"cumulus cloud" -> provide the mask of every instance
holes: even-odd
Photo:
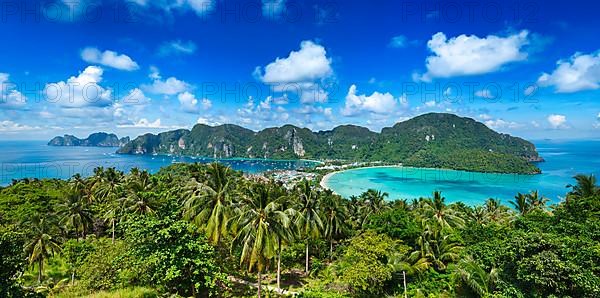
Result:
[[[538,80],[538,84],[543,87],[550,86],[554,86],[557,93],[571,93],[586,90],[594,90],[600,88],[600,51],[595,54],[586,54],[576,53],[567,60],[558,60],[556,69],[551,74],[543,73]]]
[[[379,114],[387,114],[391,113],[396,109],[398,105],[407,106],[408,102],[405,96],[398,98],[394,98],[394,96],[389,93],[374,92],[370,96],[364,95],[357,95],[357,89],[356,85],[352,85],[349,90],[346,96],[345,106],[341,110],[342,115],[349,116],[353,116],[365,112],[369,112]]]
[[[492,129],[496,130],[507,129],[515,129],[520,128],[523,126],[522,125],[516,122],[512,121],[506,121],[502,119],[489,119],[484,122],[486,126],[487,126]]]
[[[522,49],[529,43],[528,36],[528,31],[524,31],[504,37],[492,35],[483,38],[473,35],[462,35],[448,39],[444,33],[440,32],[435,34],[427,43],[428,47],[433,54],[426,59],[427,72],[420,78],[424,80],[429,80],[433,78],[445,78],[457,76],[463,76],[483,74],[493,72],[499,70],[502,66],[512,62],[521,61],[527,59],[527,53]]]
[[[145,118],[142,118],[137,121],[133,122],[129,124],[123,124],[117,125],[117,127],[124,128],[168,128],[162,125],[161,124],[161,120],[162,119],[158,118],[154,121],[151,121]]]
[[[197,113],[200,109],[205,110],[209,110],[212,106],[212,102],[208,99],[204,98],[200,100],[196,99],[194,95],[189,92],[185,92],[178,95],[178,99],[180,103],[181,108],[184,112],[193,113]]]
[[[70,108],[77,108],[89,106],[104,107],[112,104],[110,89],[106,89],[99,85],[102,80],[103,70],[101,67],[93,66],[88,66],[77,76],[73,76],[65,81],[47,84],[45,90],[45,95],[48,101],[52,103],[58,103],[60,106]]]
[[[173,95],[187,91],[191,88],[190,84],[184,81],[178,79],[174,77],[170,77],[165,80],[163,80],[158,72],[150,74],[154,79],[152,84],[148,85],[142,85],[142,89],[154,94],[169,95]]]
[[[547,120],[550,125],[553,129],[565,128],[567,119],[565,115],[556,114],[552,114],[547,117]]]
[[[113,51],[107,50],[102,52],[98,49],[94,47],[86,47],[81,53],[81,58],[88,63],[99,64],[121,70],[131,71],[139,69],[139,65],[128,56],[124,54],[119,54]]]
[[[327,57],[327,53],[324,47],[311,41],[303,41],[300,46],[300,50],[291,52],[286,58],[278,58],[263,68],[257,67],[254,74],[260,81],[271,86],[275,91],[282,92],[294,92],[300,95],[301,103],[320,102],[326,102],[328,93],[321,87],[325,80],[333,76],[332,60]]]
[[[0,73],[0,109],[25,109],[27,101],[27,97],[14,88],[17,86],[9,82],[9,74],[5,73]]]
[[[134,88],[124,97],[122,99],[122,103],[127,104],[142,105],[150,103],[151,99],[147,97],[146,96],[142,90],[138,88]]]
[[[172,40],[172,41],[166,42],[161,45],[158,52],[159,55],[164,56],[184,54],[188,55],[195,53],[197,47],[195,43],[191,41]]]

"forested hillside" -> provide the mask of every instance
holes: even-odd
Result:
[[[306,128],[301,128],[290,125],[262,130],[257,132],[235,125],[228,124],[213,127],[201,124],[195,125],[191,131],[183,129],[161,133],[157,135],[147,134],[134,139],[118,150],[121,154],[175,154],[221,158],[239,157],[285,159],[307,158],[324,160],[329,159],[352,161],[379,161],[401,163],[409,166],[434,167],[487,172],[516,173],[539,173],[539,169],[530,162],[541,161],[533,144],[523,139],[495,132],[483,124],[469,118],[463,118],[452,114],[430,113],[399,123],[392,127],[384,128],[381,133],[375,133],[363,127],[347,125],[337,127],[330,131],[313,132]]]

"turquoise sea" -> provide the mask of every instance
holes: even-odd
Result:
[[[535,189],[555,203],[560,201],[567,191],[566,186],[574,181],[572,177],[579,173],[600,175],[600,140],[592,141],[551,141],[546,140],[534,142],[540,154],[546,161],[538,164],[543,173],[538,175],[490,174],[438,169],[404,168],[391,167],[387,168],[367,168],[350,170],[337,173],[331,176],[326,185],[336,192],[346,197],[359,194],[370,188],[389,193],[389,199],[409,199],[430,196],[435,189],[441,191],[447,202],[454,202],[461,201],[469,205],[479,205],[489,197],[500,199],[503,203],[507,203],[519,192],[525,193]]]
[[[45,141],[0,141],[0,185],[6,185],[11,183],[12,179],[29,178],[68,178],[77,172],[87,177],[93,173],[93,169],[100,166],[106,167],[113,167],[126,172],[135,167],[153,172],[157,171],[162,167],[179,162],[195,162],[208,163],[215,160],[211,158],[204,158],[182,157],[163,155],[152,156],[124,155],[115,154],[116,148],[86,147],[59,147],[47,146]],[[221,159],[220,162],[230,165],[234,169],[250,173],[279,169],[295,169],[314,165],[314,162],[306,161],[280,161],[257,159]]]

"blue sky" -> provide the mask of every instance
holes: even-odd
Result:
[[[66,133],[84,136],[97,130],[132,136],[178,128],[190,128],[197,123],[215,124],[234,123],[256,130],[288,123],[317,130],[330,129],[341,124],[364,125],[376,131],[425,112],[449,112],[474,118],[496,130],[531,139],[554,138],[587,138],[600,136],[600,20],[597,16],[598,6],[591,1],[381,1],[205,0],[96,0],[74,0],[4,1],[0,9],[0,85],[0,139],[43,139]]]

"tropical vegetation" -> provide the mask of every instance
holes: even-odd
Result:
[[[346,199],[319,187],[314,180],[290,185],[235,171],[221,164],[207,164],[174,164],[153,174],[135,168],[126,174],[112,168],[99,168],[88,178],[77,175],[68,180],[22,179],[0,189],[0,297],[254,297],[273,297],[291,295],[305,297],[600,297],[600,189],[593,175],[578,175],[567,188],[564,201],[549,206],[549,200],[536,191],[514,195],[508,207],[493,197],[478,207],[449,202],[442,192],[433,192],[431,196],[413,200],[391,200],[387,194],[374,190]]]

